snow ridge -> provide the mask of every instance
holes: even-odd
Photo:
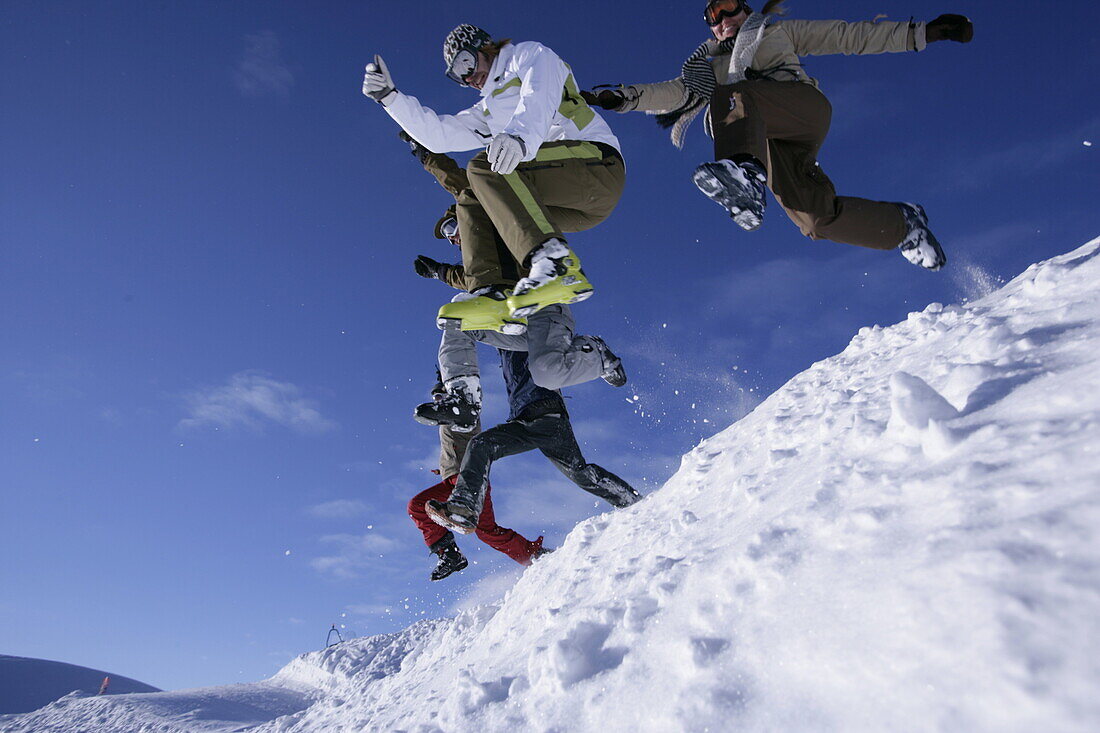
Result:
[[[964,307],[932,305],[896,326],[863,328],[841,354],[815,364],[768,398],[754,412],[691,451],[666,485],[638,505],[581,522],[558,551],[530,567],[501,603],[447,619],[422,622],[396,634],[355,640],[298,658],[270,681],[236,688],[298,689],[300,708],[254,722],[262,731],[733,730],[1094,730],[1100,726],[1100,632],[1100,351],[1100,239],[1068,254],[1031,267],[1000,290]],[[73,703],[0,722],[0,731],[63,729],[32,726],[72,716]],[[137,729],[115,726],[109,712],[127,698],[137,707],[147,694],[100,701],[101,731]],[[163,724],[150,730],[200,730]]]

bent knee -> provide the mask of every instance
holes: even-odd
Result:
[[[815,240],[830,239],[829,232],[829,227],[835,222],[836,217],[831,215],[823,216],[807,215],[806,219],[800,226],[802,233],[811,240]]]
[[[482,152],[470,159],[466,166],[466,173],[471,177],[475,176],[496,175],[492,172],[491,167],[486,154]]]
[[[556,354],[548,354],[530,360],[528,365],[533,381],[540,387],[551,390],[556,390],[565,387],[560,355]]]

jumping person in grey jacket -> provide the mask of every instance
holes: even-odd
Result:
[[[758,14],[742,0],[709,0],[703,16],[713,35],[685,60],[680,77],[662,83],[626,85],[583,94],[590,104],[620,112],[639,110],[657,114],[658,124],[671,129],[672,142],[680,148],[687,128],[698,114],[705,113],[706,130],[714,139],[715,161],[701,164],[692,177],[702,192],[726,209],[737,224],[749,232],[760,226],[765,208],[765,184],[805,236],[883,250],[899,248],[908,261],[933,271],[942,268],[947,259],[929,227],[922,206],[839,196],[816,160],[830,125],[831,105],[802,67],[800,55],[869,54],[923,50],[928,43],[944,40],[970,42],[973,32],[970,20],[960,15],[942,15],[930,22],[865,22],[778,20],[768,14],[774,10],[782,14],[781,0],[770,0]]]

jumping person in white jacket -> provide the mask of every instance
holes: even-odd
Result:
[[[467,164],[470,187],[458,196],[456,209],[468,289],[439,310],[440,328],[486,329],[488,323],[527,317],[547,305],[580,302],[594,292],[562,233],[588,230],[608,217],[617,204],[625,183],[625,172],[618,141],[606,123],[581,97],[570,68],[550,49],[536,42],[493,41],[484,30],[464,23],[453,30],[444,41],[444,58],[449,78],[482,92],[478,103],[453,115],[440,115],[397,89],[380,55],[366,69],[362,93],[379,102],[406,133],[434,153],[484,149]],[[521,268],[530,270],[509,293],[510,282],[503,278],[493,232],[494,227]]]

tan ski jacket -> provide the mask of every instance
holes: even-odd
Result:
[[[750,67],[748,78],[804,82],[817,87],[819,83],[804,71],[800,57],[808,55],[855,54],[860,55],[924,50],[925,46],[925,22],[848,22],[836,20],[777,20],[768,25]],[[668,81],[648,84],[635,84],[625,87],[627,102],[618,112],[637,110],[652,112],[667,112],[680,107],[686,100],[686,90],[680,77]],[[711,59],[718,84],[727,83],[731,55],[727,53]]]

